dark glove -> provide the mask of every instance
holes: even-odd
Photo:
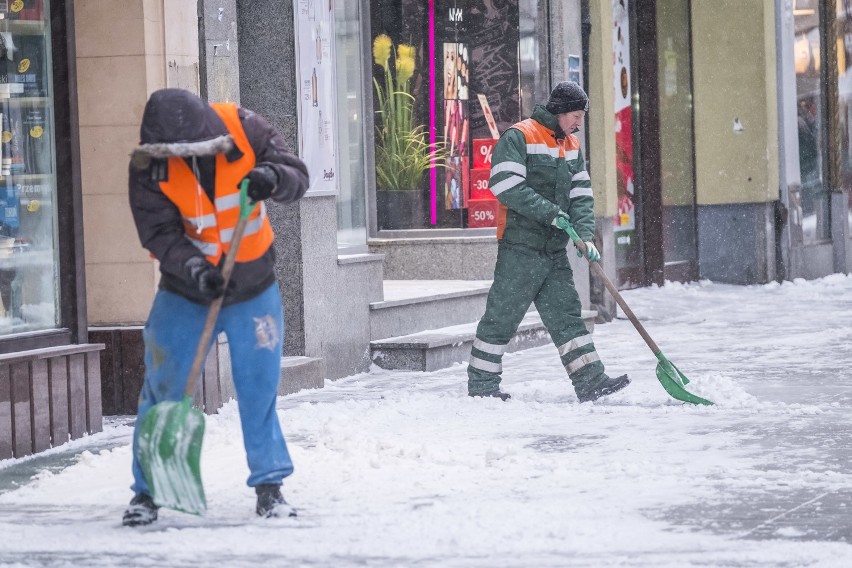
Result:
[[[195,256],[188,259],[184,266],[190,280],[205,299],[211,301],[223,295],[225,290],[224,279],[219,269],[204,258],[199,256]]]
[[[275,189],[278,182],[278,177],[274,169],[267,165],[258,165],[248,173],[246,177],[249,181],[247,192],[252,201],[257,202],[261,201],[270,197]]]

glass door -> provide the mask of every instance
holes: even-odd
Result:
[[[698,274],[697,252],[696,197],[694,178],[694,150],[689,3],[681,0],[657,0],[657,42],[661,196],[664,279],[681,281],[697,279]]]
[[[830,195],[826,178],[827,160],[826,134],[823,127],[823,122],[826,115],[826,94],[824,88],[824,68],[821,55],[824,24],[819,0],[798,0],[793,11],[795,31],[794,54],[796,81],[798,121],[799,157],[801,176],[801,203],[803,215],[802,227],[805,245],[831,240],[830,213]],[[840,81],[840,86],[844,85],[846,81]]]

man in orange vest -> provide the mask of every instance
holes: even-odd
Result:
[[[200,337],[210,302],[225,294],[214,337],[223,331],[227,336],[249,471],[248,483],[257,493],[256,513],[263,517],[296,516],[279,491],[283,479],[292,473],[293,467],[275,410],[284,327],[280,293],[274,270],[273,232],[263,202],[249,218],[227,291],[220,270],[239,216],[239,183],[248,178],[248,196],[256,202],[271,198],[283,204],[300,200],[309,185],[306,165],[288,149],[282,138],[261,116],[232,104],[210,104],[182,89],[163,89],[152,94],[144,110],[139,146],[132,153],[129,175],[130,205],[142,245],[158,260],[161,274],[159,286],[145,329],[145,377],[138,404],[137,427],[148,408],[162,401],[181,401],[195,350],[194,343]],[[123,517],[124,526],[148,525],[157,519],[158,511],[135,453],[138,428],[134,435],[133,486],[134,495]]]

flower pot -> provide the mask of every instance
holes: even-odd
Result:
[[[379,230],[392,230],[419,229],[425,227],[425,200],[423,192],[419,189],[413,190],[376,190],[377,224]]]

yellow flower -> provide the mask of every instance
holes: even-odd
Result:
[[[409,58],[413,60],[415,57],[415,49],[412,45],[400,44],[397,50],[397,58]]]
[[[391,53],[392,41],[390,37],[384,33],[375,38],[373,45],[373,54],[375,63],[383,67],[386,66]]]
[[[398,85],[402,85],[412,77],[415,67],[414,59],[410,57],[402,57],[398,55],[396,62],[397,78]]]

